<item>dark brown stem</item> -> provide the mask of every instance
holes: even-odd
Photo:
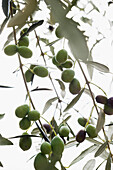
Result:
[[[78,63],[84,77],[87,85],[89,89],[92,99],[94,106],[98,115],[99,115],[99,112],[96,104],[95,101],[91,88],[88,80],[83,69],[79,60],[77,60]],[[109,142],[107,143],[108,147],[111,157],[112,157],[112,155],[110,147]],[[104,134],[105,140],[106,138],[107,137],[105,132],[104,127],[102,129]]]
[[[41,47],[39,40],[39,36],[38,38],[36,31],[34,30],[37,41],[39,47],[41,52],[41,54],[43,58],[45,65],[47,65],[44,55],[44,54]],[[49,73],[49,78],[53,87],[58,99],[58,102],[62,102],[61,101],[58,94],[52,79],[50,74]]]

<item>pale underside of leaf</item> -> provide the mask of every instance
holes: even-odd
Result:
[[[88,161],[83,168],[83,170],[93,170],[95,166],[96,161],[94,160],[96,159],[92,159]]]
[[[61,28],[61,32],[62,32],[64,37],[67,39],[68,39],[69,46],[74,57],[83,61],[86,61],[89,55],[89,52],[85,38],[85,36],[84,36],[82,31],[80,31],[77,27],[78,24],[71,19],[66,18],[66,10],[64,9],[60,0],[45,0],[46,4],[51,6],[51,12],[56,23],[57,22],[58,22]]]
[[[106,142],[102,144],[96,152],[95,155],[95,157],[99,156],[106,148],[107,144],[107,142]]]
[[[69,167],[81,160],[87,155],[92,152],[97,148],[97,145],[93,145],[91,146],[82,152],[81,153],[80,155],[73,160],[69,166]]]
[[[110,72],[108,67],[103,64],[97,62],[91,61],[87,61],[85,62],[88,66],[89,65],[93,67],[101,72],[108,73]]]
[[[46,102],[46,103],[43,110],[42,114],[43,114],[49,109],[52,104],[52,102],[53,102],[59,98],[55,97],[50,99]]]
[[[36,9],[37,5],[37,1],[35,0],[27,0],[27,2],[25,6],[22,10],[19,10],[17,14],[16,14],[9,20],[8,27],[19,26],[21,28],[25,23],[28,17],[33,13],[34,13],[34,12]]]
[[[104,126],[105,120],[105,114],[101,108],[100,111],[97,122],[96,129],[96,133],[99,133],[103,126]]]
[[[64,110],[64,112],[68,111],[70,109],[77,103],[84,91],[84,89],[82,89],[79,93],[67,106]]]

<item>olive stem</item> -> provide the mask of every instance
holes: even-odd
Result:
[[[22,62],[21,61],[20,55],[18,54],[18,60],[19,60],[20,70],[21,70],[22,76],[24,81],[24,84],[27,92],[27,94],[29,96],[30,103],[32,104],[32,106],[35,111],[35,107],[29,92],[30,93],[26,81],[22,66],[23,66]],[[39,120],[39,122],[41,126],[41,128],[39,129],[42,135],[43,135],[43,137],[47,135],[44,134],[45,131],[44,129],[43,126],[40,120]],[[17,39],[16,39],[16,31],[15,31],[15,27],[13,27],[14,39],[15,40],[15,45],[17,45]],[[10,5],[11,17],[13,17],[13,13],[12,13],[12,1],[10,3],[11,3],[11,5]],[[42,129],[43,129],[44,132],[42,134]],[[35,121],[36,125],[38,124]],[[41,129],[42,128],[42,129]],[[49,140],[49,139],[48,140]]]
[[[99,110],[98,112],[97,106],[95,102],[95,101],[91,88],[88,80],[83,69],[79,60],[77,58],[77,61],[81,70],[82,73],[85,79],[87,85],[89,89],[93,103],[97,113],[99,116]],[[109,143],[107,140],[107,145],[111,156],[112,158],[112,154]],[[104,135],[105,139],[107,139],[107,137],[103,126],[102,128]]]

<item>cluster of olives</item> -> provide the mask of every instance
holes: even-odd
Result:
[[[31,82],[33,78],[34,74],[42,78],[47,77],[49,73],[48,72],[47,68],[42,66],[37,65],[39,66],[35,65],[31,65],[29,69],[27,70],[26,70],[25,74],[26,82]]]
[[[30,109],[28,105],[27,104],[23,104],[25,105],[22,105],[16,108],[15,113],[15,114],[18,118],[22,118],[21,119],[19,123],[19,127],[23,130],[25,130],[29,128],[31,124],[31,121],[35,121],[40,119],[40,113],[36,110],[34,110],[30,111]],[[22,150],[25,151],[29,149],[30,149],[30,148],[32,144],[31,136],[30,138],[29,135],[27,132],[24,132],[21,138],[20,137],[19,145]]]
[[[55,165],[58,160],[59,162],[62,156],[62,154],[64,150],[64,144],[63,140],[59,137],[58,136],[54,136],[51,141],[51,143],[46,142],[46,141],[42,143],[40,147],[40,151],[36,156],[34,162],[34,168],[37,170],[56,170],[54,169],[58,170],[57,169],[55,166]],[[49,155],[48,157],[45,155]]]
[[[33,53],[32,52],[28,47],[29,45],[29,40],[27,36],[22,37],[24,38],[20,38],[17,45],[11,44],[13,45],[9,45],[4,48],[4,52],[6,55],[11,56],[17,53],[17,51],[20,55],[21,56],[24,58],[31,58]]]
[[[18,118],[22,118],[21,119],[19,123],[20,128],[23,130],[25,130],[29,128],[31,124],[31,121],[34,121],[39,120],[40,116],[40,113],[36,110],[34,110],[30,111],[29,106],[27,104],[23,104],[25,105],[22,105],[16,108],[15,113],[15,114]]]
[[[108,98],[105,96],[99,95],[97,96],[96,97],[96,101],[101,104],[104,104],[104,113],[108,115],[113,115],[113,97]]]
[[[87,119],[83,117],[79,117],[81,118],[78,118],[78,122],[81,126],[85,127],[86,126],[86,128],[85,130],[81,130],[77,133],[76,137],[76,141],[80,143],[84,141],[86,137],[86,132],[87,134],[90,138],[94,138],[97,137],[98,134],[96,133],[96,129],[93,125],[89,124],[87,126],[86,125],[87,121]]]
[[[72,69],[70,69],[73,65],[72,61],[71,60],[67,60],[68,58],[68,54],[66,50],[65,49],[61,49],[60,52],[59,50],[55,57],[54,56],[52,60],[53,64],[57,65],[55,66],[60,66],[65,68],[66,69],[62,71],[61,78],[63,82],[68,83],[69,83],[69,90],[71,94],[78,94],[80,92],[81,88],[80,82],[75,78],[74,79],[75,73]]]

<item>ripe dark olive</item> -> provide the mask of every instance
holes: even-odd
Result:
[[[76,137],[76,141],[80,143],[84,141],[86,136],[86,131],[85,130],[81,130],[77,133]]]
[[[107,97],[105,96],[100,95],[96,96],[96,101],[97,103],[106,104],[107,102]]]
[[[113,109],[113,97],[111,97],[107,100],[107,104],[111,106]]]
[[[51,130],[51,128],[49,124],[43,124],[43,126],[46,130],[46,131],[48,134]]]

